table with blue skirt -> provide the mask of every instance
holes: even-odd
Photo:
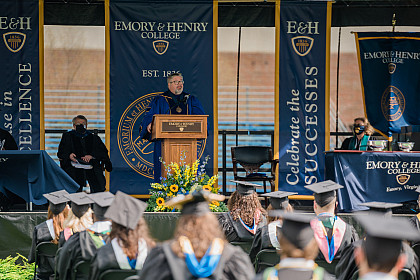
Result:
[[[4,150],[0,152],[0,192],[4,193],[7,190],[22,198],[27,202],[31,202],[37,205],[45,204],[47,201],[42,194],[64,189],[71,193],[77,192],[79,185],[63,170],[58,165],[44,150],[32,150],[34,151],[24,150],[20,151],[16,150]]]
[[[346,212],[362,210],[366,210],[367,208],[359,205],[364,202],[377,201],[399,203],[416,200],[419,194],[415,191],[420,185],[420,152],[399,152],[347,151],[331,151],[326,153],[326,179],[332,180],[345,187],[338,192],[339,210]]]

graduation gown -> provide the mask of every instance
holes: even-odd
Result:
[[[82,261],[91,262],[98,249],[88,231],[81,231],[83,232],[78,232],[71,236],[64,244],[59,253],[57,257],[57,272],[61,280],[62,279],[72,279],[73,269],[78,262]],[[101,238],[106,245],[110,240],[109,235],[97,232],[93,232],[93,234]],[[88,279],[88,275],[78,273],[74,279]],[[102,246],[105,244],[101,244],[98,246]]]
[[[143,268],[139,273],[141,280],[188,280],[197,279],[189,271],[184,258],[180,258],[174,254],[171,248],[171,241],[162,244],[152,249],[145,262]],[[238,279],[244,280],[253,279],[255,273],[248,256],[243,252],[241,248],[226,243],[225,245],[220,259],[213,274],[208,278],[203,279],[225,280]],[[172,265],[171,266],[166,255],[165,254],[165,249],[170,255]]]
[[[220,225],[221,225],[226,237],[229,242],[252,242],[255,235],[246,229],[239,220],[234,220],[230,213],[223,213],[218,217]],[[257,225],[257,230],[262,227],[266,225],[266,219],[263,215],[262,221]]]
[[[52,220],[48,220],[36,226],[35,227],[33,232],[32,243],[28,259],[28,262],[31,263],[35,262],[36,246],[42,242],[51,242],[55,238],[55,234],[52,230],[52,226],[51,224],[49,229],[48,223],[52,223]],[[40,256],[38,261],[37,274],[37,279],[47,279],[54,274],[55,260],[54,258]]]
[[[106,183],[102,168],[102,163],[104,163],[109,172],[112,168],[107,149],[100,137],[88,131],[83,136],[74,130],[73,130],[63,133],[59,146],[57,155],[60,160],[60,165],[65,172],[78,183],[80,187],[84,187],[87,179],[92,190],[92,192],[100,192],[105,190]],[[95,157],[89,162],[93,167],[92,169],[88,170],[76,168],[71,165],[71,161],[69,157],[72,152],[79,158],[89,155]]]
[[[254,280],[270,280],[274,279],[285,280],[309,280],[313,279],[314,274],[320,277],[319,279],[330,280],[335,279],[332,275],[328,274],[323,268],[312,265],[311,269],[306,265],[307,261],[303,259],[295,259],[289,258],[281,261],[276,267],[266,269],[263,273],[258,274]],[[267,276],[270,274],[271,278]]]
[[[355,260],[354,255],[354,249],[361,246],[363,240],[359,240],[346,247],[343,251],[340,259],[335,269],[337,278],[339,280],[344,280],[351,279],[352,275],[358,270]],[[404,268],[409,269],[413,274],[415,279],[419,279],[420,274],[419,271],[419,259],[410,246],[403,241],[402,251],[406,254],[407,258]]]
[[[13,137],[9,132],[5,130],[0,128],[0,142],[4,141],[4,144],[3,149],[6,150],[18,150],[18,147],[16,142]]]
[[[127,257],[119,246],[116,237],[111,242],[105,245],[98,250],[92,261],[90,269],[89,278],[91,280],[97,280],[101,274],[103,272],[110,269],[132,269],[129,265]],[[143,240],[139,242],[139,251],[137,259],[135,269],[138,270],[142,269],[145,260],[150,250],[146,245],[144,240]],[[144,245],[140,245],[142,241]],[[161,268],[157,267],[158,271]]]
[[[341,257],[343,250],[347,247],[352,243],[360,239],[356,231],[353,226],[346,223],[345,224],[345,230],[343,235],[342,236],[341,240],[338,240],[338,238],[335,238],[335,246],[339,246],[334,256],[333,262],[338,262],[338,261]],[[321,250],[320,250],[318,255],[315,261],[317,260],[321,260],[326,261],[326,259],[324,255]],[[345,223],[339,217],[336,222],[341,220],[342,223]],[[338,244],[337,243],[338,241],[342,241]],[[327,252],[324,253],[327,254]]]
[[[276,247],[280,248],[280,246],[277,239],[276,232],[276,226],[281,224],[277,221],[275,221],[258,229],[254,237],[249,255],[252,263],[256,262],[255,261],[256,256],[261,250],[266,249],[274,249]],[[271,234],[271,238],[270,239],[269,228],[269,224],[272,232]],[[272,243],[274,241],[275,243],[275,247],[274,247]]]
[[[189,115],[206,115],[203,108],[197,97],[183,92],[178,97],[168,90],[160,95],[154,98],[149,105],[150,109],[145,115],[140,128],[140,138],[151,141],[151,133],[147,132],[147,127],[152,121],[154,114],[166,114]],[[154,182],[160,182],[161,172],[161,163],[159,159],[161,156],[161,141],[154,141],[154,151],[153,155],[154,171]]]

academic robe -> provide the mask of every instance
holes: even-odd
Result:
[[[325,280],[331,280],[335,279],[332,275],[328,274],[323,268],[315,266],[312,261],[312,267],[308,267],[308,261],[304,259],[298,259],[288,258],[281,261],[280,264],[275,267],[269,268],[263,272],[257,275],[254,279],[257,280],[271,280],[275,279],[284,280],[312,280],[314,275],[315,274],[321,278],[316,279]]]
[[[280,248],[276,234],[277,229],[276,231],[277,226],[281,226],[279,222],[280,221],[275,221],[258,229],[254,237],[249,255],[252,263],[254,263],[257,254],[264,249],[274,249],[275,247]],[[270,230],[271,232],[271,237],[270,234]],[[275,243],[274,245],[272,244]]]
[[[69,176],[79,184],[81,190],[86,184],[86,180],[88,180],[92,192],[100,192],[105,190],[106,183],[102,168],[102,164],[105,164],[106,170],[111,172],[112,168],[107,149],[99,136],[88,131],[83,135],[71,129],[70,131],[63,133],[58,149],[57,156],[60,160],[60,166]],[[75,154],[77,158],[81,158],[87,155],[94,157],[89,163],[94,167],[88,170],[72,167],[72,162],[69,157],[71,153]]]
[[[234,220],[230,213],[224,213],[218,216],[219,222],[224,232],[228,242],[252,242],[255,235],[245,228],[239,220]],[[256,231],[267,224],[266,218],[263,215],[261,222],[258,223]]]
[[[335,269],[337,278],[337,280],[346,280],[351,278],[358,269],[355,260],[354,256],[354,252],[355,248],[360,247],[362,243],[362,240],[359,240],[346,247],[343,251],[340,259]],[[419,265],[419,259],[410,246],[403,241],[402,251],[406,254],[407,260],[404,267],[412,272],[414,276],[414,279],[419,279],[420,274]]]
[[[152,122],[154,114],[166,114],[189,115],[205,115],[204,110],[198,98],[193,95],[188,94],[184,92],[177,96],[172,93],[168,90],[160,95],[155,97],[149,105],[150,109],[145,115],[140,128],[140,138],[151,141],[151,134],[147,130],[147,126]],[[161,164],[160,160],[161,154],[161,141],[158,140],[154,142],[153,163],[154,161],[154,182],[160,183],[161,171]]]
[[[4,150],[18,150],[18,147],[16,142],[13,137],[9,132],[5,130],[0,128],[0,142],[4,141],[3,151]]]
[[[343,221],[337,216],[337,220],[334,225],[334,229],[338,232],[335,233],[334,244],[337,249],[334,255],[333,262],[337,264],[341,257],[343,250],[347,247],[352,243],[359,240],[359,236],[353,226],[348,224]],[[319,239],[315,238],[318,244],[320,249],[319,253],[315,261],[318,260],[327,261],[326,256],[328,256],[328,252],[324,245],[320,241],[326,243],[325,235],[319,236]],[[322,223],[317,220],[313,220],[311,223],[312,227],[314,230],[316,236],[317,231],[313,224],[315,224],[319,226],[323,226]],[[337,228],[338,223],[341,223],[345,229],[344,232],[340,232]],[[324,247],[324,254],[321,249],[321,248]],[[329,242],[330,242],[330,237],[328,238]],[[331,270],[330,273],[334,273]],[[321,232],[317,232],[320,234],[321,235]]]
[[[123,253],[122,249],[118,244],[117,238],[114,238],[111,242],[105,245],[98,250],[96,254],[93,258],[91,264],[89,276],[89,280],[97,280],[101,274],[103,272],[110,269],[133,269],[129,264],[127,256]],[[141,270],[147,256],[150,251],[144,240],[140,240],[139,245],[138,254],[134,270]],[[157,267],[158,271],[161,268]]]
[[[42,242],[51,242],[55,237],[54,231],[52,229],[52,220],[48,220],[34,227],[32,240],[32,244],[27,262],[31,263],[35,262],[36,246]],[[41,280],[47,279],[54,274],[55,261],[54,257],[52,258],[48,257],[40,256],[38,261],[37,274],[37,279],[43,279]],[[49,227],[48,223],[51,223]]]
[[[57,272],[61,280],[62,279],[72,279],[73,273],[74,273],[73,269],[77,263],[81,262],[79,261],[91,262],[98,249],[104,245],[109,243],[110,239],[108,234],[100,232],[91,231],[91,233],[98,237],[102,239],[105,244],[96,244],[88,231],[82,231],[74,234],[65,242],[60,251],[57,257]],[[88,279],[89,275],[83,274],[79,272],[74,279]],[[110,222],[101,222],[104,223],[109,223],[108,230],[110,229]]]
[[[171,241],[162,244],[152,249],[145,262],[143,268],[139,273],[141,280],[188,280],[197,279],[189,271],[184,258],[180,258],[174,254],[171,248]],[[255,273],[248,256],[238,247],[225,243],[221,257],[212,275],[208,278],[201,278],[203,279],[224,280],[239,279],[244,280],[253,279]],[[169,261],[167,256],[171,259]]]

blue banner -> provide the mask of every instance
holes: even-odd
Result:
[[[40,13],[40,5],[38,0],[3,0],[0,6],[0,59],[1,63],[0,72],[0,112],[0,128],[9,131],[14,138],[20,150],[40,150],[40,125],[41,121],[40,94],[40,65],[39,30],[44,27],[39,26]]]
[[[300,194],[312,194],[303,186],[324,180],[324,152],[329,146],[329,58],[331,14],[331,2],[277,2],[277,13],[280,13],[280,20],[277,27],[279,41],[277,46],[279,54],[277,63],[278,75],[278,88],[276,120],[276,128],[278,132],[279,172],[278,181],[278,190],[298,192]]]
[[[399,203],[418,199],[418,194],[416,190],[420,185],[420,154],[416,153],[407,153],[403,152],[395,153],[371,152],[336,152],[327,152],[326,157],[327,179],[332,180],[345,187],[338,192],[339,206],[340,210],[348,212],[358,210],[366,210],[367,208],[360,205],[361,203],[375,201]]]
[[[419,93],[420,89],[419,73],[420,65],[420,33],[396,32],[364,32],[362,33],[355,33],[358,52],[359,63],[366,116],[373,127],[386,136],[391,137],[393,133],[401,133],[401,126],[416,125],[420,125],[420,112],[417,105],[420,104],[420,97]]]
[[[153,158],[153,143],[140,138],[139,129],[147,108],[154,97],[168,90],[167,76],[175,72],[181,72],[185,81],[184,91],[197,97],[201,103],[208,117],[208,139],[198,142],[198,155],[202,159],[209,154],[211,158],[208,165],[213,173],[214,155],[213,151],[214,139],[214,113],[214,82],[216,78],[214,71],[215,35],[216,30],[213,11],[214,7],[213,1],[178,1],[174,0],[158,2],[126,0],[109,0],[109,15],[107,19],[107,32],[109,36],[109,104],[110,120],[109,127],[111,159],[114,168],[110,176],[110,191],[114,192],[118,190],[131,194],[142,195],[148,194],[154,171]]]

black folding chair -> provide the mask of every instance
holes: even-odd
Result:
[[[256,255],[255,262],[254,264],[256,273],[258,273],[269,267],[272,267],[276,265],[280,262],[280,256],[277,252],[276,249],[263,249]]]
[[[109,269],[111,270],[107,270],[101,273],[99,277],[99,280],[125,280],[126,278],[137,274],[138,271],[137,270]]]
[[[56,256],[57,248],[58,250],[58,245],[51,242],[41,242],[36,246],[35,259],[34,278],[35,280],[36,278],[37,268],[39,260],[39,257],[50,257],[54,258]]]
[[[251,250],[252,242],[253,241],[233,241],[235,242],[230,242],[231,245],[232,243],[232,245],[241,247],[244,252],[248,254],[249,254],[250,250]]]
[[[139,280],[140,278],[141,277],[137,275],[134,275],[130,276],[124,279],[127,280]]]
[[[269,182],[271,191],[275,191],[275,173],[278,160],[273,158],[273,153],[271,147],[258,146],[238,146],[234,147],[231,147],[231,154],[233,166],[234,180],[241,181],[255,182],[262,181],[265,194],[267,191],[266,186],[266,182]],[[271,165],[269,172],[261,172],[260,167],[267,162]],[[238,175],[238,164],[242,166],[245,170],[247,176],[242,176]]]
[[[76,280],[76,276],[82,274],[88,276],[89,274],[90,266],[90,262],[82,261],[81,261],[77,263],[76,264],[73,269],[72,278],[72,280]]]

